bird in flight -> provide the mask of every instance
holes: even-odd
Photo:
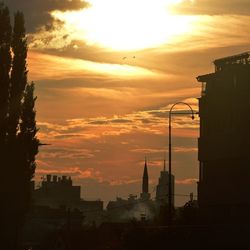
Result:
[[[129,57],[125,56],[122,58],[123,60],[128,59],[128,58]],[[137,57],[135,56],[131,57],[134,59]]]

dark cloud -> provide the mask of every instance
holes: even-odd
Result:
[[[141,119],[141,122],[144,124],[149,124],[153,122],[149,119]]]
[[[41,26],[45,26],[48,30],[52,28],[51,22],[52,20],[49,14],[50,11],[57,10],[74,10],[83,8],[87,6],[87,3],[80,0],[25,0],[4,0],[5,3],[9,8],[12,13],[18,10],[23,12],[25,16],[26,22],[26,26],[27,32],[34,32],[37,28]]]
[[[131,123],[132,121],[133,120],[124,119],[120,118],[122,119],[115,119],[111,120],[111,123],[120,124],[127,123]]]
[[[58,147],[52,146],[44,149],[42,153],[39,155],[40,159],[44,159],[48,160],[55,159],[81,159],[92,158],[94,155],[94,151],[93,151],[86,149],[82,149],[63,147]]]
[[[193,0],[195,1],[186,0],[185,2],[177,6],[175,10],[176,11],[182,14],[198,14],[217,15],[227,14],[244,15],[250,15],[250,1],[248,0],[228,0],[224,1],[212,0]]]
[[[55,136],[55,139],[61,139],[74,138],[78,138],[82,135],[80,134],[63,134]]]
[[[108,121],[102,120],[98,120],[94,121],[91,121],[87,124],[98,125],[103,125],[108,124]]]
[[[166,110],[152,110],[154,111],[149,111],[148,113],[156,117],[162,118],[166,118],[168,115],[168,111]]]

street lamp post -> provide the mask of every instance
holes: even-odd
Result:
[[[194,119],[194,112],[191,106],[188,104],[184,102],[178,102],[174,104],[173,104],[170,109],[169,112],[169,169],[168,194],[168,225],[171,225],[172,223],[172,177],[172,148],[171,129],[171,120],[172,112],[175,106],[180,104],[188,106],[189,110],[190,108],[191,113],[181,112],[175,113],[173,114],[179,115],[186,114],[190,114],[192,115],[191,118]]]

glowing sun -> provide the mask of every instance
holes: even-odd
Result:
[[[190,31],[190,21],[187,16],[171,15],[168,8],[171,5],[180,3],[183,0],[89,0],[89,7],[78,11],[55,11],[51,13],[54,18],[64,23],[64,28],[76,40],[83,40],[89,45],[93,45],[102,47],[113,50],[138,50],[158,46],[167,43],[178,36]]]

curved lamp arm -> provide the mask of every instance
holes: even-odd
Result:
[[[191,111],[192,115],[192,117],[190,118],[194,119],[194,114],[195,114],[192,108],[188,103],[182,102],[178,102],[174,104],[173,104],[170,109],[169,112],[170,116],[172,113],[172,111],[175,106],[181,104],[188,106]]]
[[[195,114],[192,108],[188,103],[182,102],[178,102],[174,104],[173,104],[170,109],[169,112],[169,172],[168,189],[168,224],[171,225],[172,223],[172,205],[173,207],[172,200],[172,152],[171,132],[171,118],[172,112],[175,106],[180,104],[188,106],[189,110],[190,109],[192,116],[192,121],[194,118],[194,114]],[[181,114],[188,114],[186,113],[178,113]]]

